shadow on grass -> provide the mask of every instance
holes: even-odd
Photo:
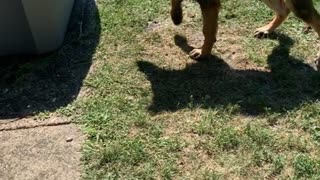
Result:
[[[100,20],[98,10],[94,0],[87,1],[75,1],[75,3],[68,30],[63,47],[56,52],[47,55],[34,57],[35,56],[26,56],[0,57],[0,119],[19,118],[45,111],[53,111],[58,108],[66,106],[74,100],[77,96],[91,65],[92,57],[99,42],[100,30]]]
[[[281,112],[293,109],[303,103],[317,100],[320,96],[320,74],[301,60],[289,55],[290,49],[294,43],[292,39],[282,34],[277,34],[271,38],[279,41],[279,45],[273,49],[272,53],[268,57],[267,62],[272,72],[268,72],[253,70],[239,70],[233,69],[221,59],[213,55],[206,61],[194,63],[182,70],[171,70],[163,69],[150,62],[140,60],[137,64],[140,71],[144,73],[152,85],[153,95],[153,102],[148,109],[155,114],[164,111],[176,111],[183,108],[191,107],[213,108],[218,106],[223,107],[231,105],[237,105],[241,113],[247,115],[263,115],[267,110],[270,112]],[[175,40],[176,44],[187,53],[193,48],[187,44],[186,38],[176,35]]]

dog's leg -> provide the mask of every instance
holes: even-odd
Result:
[[[298,17],[301,19],[313,28],[317,33],[320,38],[320,16],[316,9],[314,7],[312,0],[286,0],[286,2],[291,11]],[[318,51],[317,58],[315,62],[319,70],[320,66],[320,51]]]
[[[183,17],[181,4],[183,0],[171,0],[171,17],[174,24],[177,25],[181,24]]]
[[[263,0],[266,5],[276,13],[276,14],[271,22],[268,24],[255,30],[255,37],[261,38],[266,36],[275,30],[278,26],[282,24],[282,23],[287,17],[290,12],[290,11],[283,0]]]
[[[218,17],[220,6],[220,0],[197,0],[200,5],[202,13],[203,19],[203,25],[204,43],[201,49],[195,49],[190,52],[190,57],[194,59],[204,58],[205,57],[209,55],[210,55],[213,45],[216,41],[216,37],[218,29]]]

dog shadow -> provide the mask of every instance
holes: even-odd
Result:
[[[92,57],[99,42],[101,29],[100,24],[100,19],[98,9],[94,0],[76,1],[74,6],[64,44],[62,48],[56,52],[45,55],[37,56],[9,56],[0,58],[0,119],[20,118],[36,114],[41,112],[54,111],[71,103],[78,96],[84,80],[88,73],[92,62]]]
[[[294,109],[304,103],[318,100],[320,96],[320,74],[302,60],[294,57],[290,56],[290,50],[294,43],[292,39],[283,34],[275,34],[269,38],[279,41],[279,45],[273,49],[267,60],[271,72],[267,72],[255,70],[239,70],[231,68],[224,60],[212,54],[207,60],[194,63],[181,70],[170,70],[161,68],[151,62],[145,61],[138,61],[137,65],[140,71],[144,73],[147,79],[151,82],[153,94],[153,99],[152,103],[149,107],[149,111],[153,113],[160,113],[164,111],[176,111],[184,108],[197,107],[205,108],[226,107],[231,105],[235,105],[239,107],[240,113],[247,115],[261,115],[267,112],[282,112]],[[188,54],[193,48],[188,43],[185,37],[175,35],[175,44]]]

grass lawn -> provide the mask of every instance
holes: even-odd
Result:
[[[273,35],[266,39],[257,39],[253,37],[253,30],[271,20],[272,12],[259,0],[223,0],[220,16],[218,40],[213,50],[213,55],[208,62],[199,63],[191,60],[186,53],[192,46],[200,46],[203,40],[201,29],[201,16],[198,4],[189,0],[184,3],[184,22],[179,28],[172,25],[169,15],[169,1],[157,0],[97,0],[98,18],[90,13],[96,24],[86,24],[81,36],[69,36],[73,40],[58,52],[39,61],[28,62],[16,70],[14,75],[6,73],[6,77],[1,79],[0,84],[30,88],[23,85],[25,77],[31,77],[33,85],[50,80],[49,84],[31,92],[45,92],[29,109],[36,107],[36,117],[41,118],[54,115],[71,117],[81,125],[88,138],[83,148],[84,179],[320,179],[320,90],[320,74],[310,66],[317,52],[317,36],[313,30],[308,34],[302,34],[304,24],[292,15]],[[1,109],[12,112],[8,116],[20,111],[15,104]],[[10,94],[1,98],[8,102],[19,93],[26,94],[19,91],[12,93],[5,91]],[[45,79],[50,71],[60,71],[67,73]],[[73,94],[79,91],[80,95],[74,102]],[[320,7],[320,0],[315,0],[316,7]],[[73,74],[81,74],[80,79],[75,78]],[[74,86],[81,81],[81,87]],[[60,79],[72,79],[66,82]]]

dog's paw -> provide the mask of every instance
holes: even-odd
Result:
[[[262,28],[257,28],[259,29],[256,29],[254,33],[254,37],[261,39],[262,38],[267,38],[270,34],[271,32],[268,30],[266,30]]]
[[[200,59],[202,56],[202,50],[200,49],[193,49],[189,54],[190,57],[195,60]]]
[[[193,49],[189,54],[190,58],[191,58],[196,61],[205,61],[209,59],[210,55],[210,53],[203,53],[202,49]]]
[[[273,31],[270,26],[271,25],[267,25],[256,29],[254,32],[254,37],[259,38],[267,38]]]

